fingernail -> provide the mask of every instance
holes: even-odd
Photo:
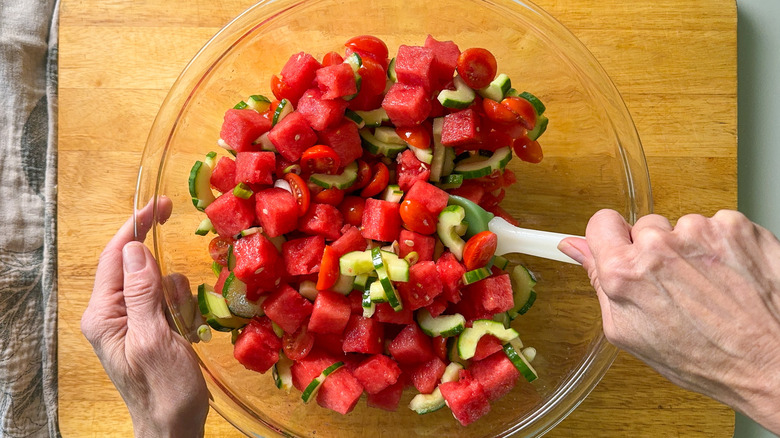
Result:
[[[138,242],[130,242],[123,247],[123,263],[125,272],[132,273],[142,270],[146,264],[146,255],[142,243]]]
[[[559,250],[579,263],[582,264],[585,259],[584,254],[575,246],[566,240],[562,240],[558,245]]]

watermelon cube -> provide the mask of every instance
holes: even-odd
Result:
[[[362,315],[363,311],[362,304],[362,291],[358,290],[353,290],[348,296],[350,301],[351,311],[352,314],[358,314]]]
[[[409,191],[418,181],[427,181],[430,176],[430,166],[417,159],[413,152],[407,149],[396,157],[397,164],[396,170],[399,187],[405,192]]]
[[[434,59],[434,53],[430,48],[414,46],[401,45],[398,49],[395,65],[395,70],[398,82],[406,85],[419,86],[427,90],[431,90],[433,84],[431,82],[434,78],[432,74]]]
[[[359,381],[353,376],[349,369],[345,365],[328,376],[322,384],[317,394],[317,402],[320,406],[345,415],[353,410],[360,398],[363,392],[363,388]]]
[[[372,318],[365,318],[360,315],[351,315],[350,319],[345,329],[344,334],[343,351],[370,354],[378,354],[383,351],[384,343],[384,332],[382,323]]]
[[[503,351],[503,344],[499,339],[492,335],[487,334],[481,337],[478,342],[476,348],[473,359],[478,361],[483,359],[499,351]]]
[[[445,294],[441,294],[434,299],[433,303],[429,304],[426,308],[433,317],[437,317],[446,311],[449,305],[449,300],[443,295]]]
[[[367,405],[370,407],[377,408],[392,412],[397,410],[406,384],[403,374],[402,374],[396,383],[375,394],[367,393]]]
[[[211,186],[223,193],[232,191],[236,184],[235,181],[236,165],[235,161],[227,157],[221,157],[212,171],[210,179]]]
[[[476,311],[486,314],[494,314],[507,311],[513,307],[513,293],[508,273],[502,275],[492,276],[467,286],[463,296],[466,298]]]
[[[217,233],[221,236],[230,237],[234,236],[242,231],[251,227],[255,224],[256,218],[253,198],[244,199],[234,196],[231,190],[216,198],[205,210],[206,215],[211,221]]]
[[[364,238],[386,242],[391,242],[397,239],[401,229],[400,207],[399,203],[392,202],[371,198],[367,198],[362,216],[362,234]]]
[[[404,300],[404,303],[408,303],[410,310],[415,310],[432,304],[435,298],[442,293],[443,289],[442,283],[437,271],[436,264],[432,261],[420,261],[409,268],[409,280],[406,282],[401,282],[397,283],[397,288]]]
[[[375,354],[364,360],[357,366],[353,373],[368,394],[375,394],[383,390],[397,382],[401,374],[401,370],[397,363],[389,357],[383,354]]]
[[[237,152],[259,150],[259,147],[252,144],[263,134],[271,129],[271,121],[253,110],[249,109],[229,109],[225,114],[219,137]]]
[[[269,237],[275,237],[296,230],[299,211],[298,205],[295,199],[291,193],[281,188],[274,187],[258,191],[255,196],[256,204],[256,213],[258,220],[264,231]]]
[[[356,84],[355,76],[351,66],[345,63],[340,63],[317,70],[316,75],[316,81],[320,90],[321,90],[323,99],[335,99],[355,94],[358,90]]]
[[[343,349],[343,343],[344,337],[343,333],[314,333],[316,349],[320,349],[335,357],[339,357],[339,360],[343,360],[345,356]]]
[[[302,392],[313,379],[317,377],[329,366],[341,360],[338,356],[334,356],[319,348],[315,347],[310,353],[303,358],[294,362],[291,368],[293,386]]]
[[[404,199],[411,199],[422,203],[428,211],[437,216],[438,216],[441,212],[448,204],[449,200],[449,194],[445,191],[431,184],[424,180],[417,180],[407,191]]]
[[[437,357],[434,357],[428,361],[413,366],[409,371],[410,380],[415,388],[422,394],[429,394],[434,391],[444,373],[446,366],[445,362],[441,359]]]
[[[308,89],[301,97],[295,110],[303,115],[311,127],[318,132],[338,124],[343,120],[347,102],[341,99],[330,100],[322,98],[322,92],[318,89]]]
[[[511,391],[514,387],[521,374],[503,351],[499,351],[481,360],[472,360],[469,369],[473,376],[481,385],[489,401],[497,400]]]
[[[312,313],[313,305],[305,298],[294,289],[286,284],[284,284],[268,296],[263,303],[263,310],[267,316],[287,333],[295,333],[298,329]]]
[[[451,252],[447,251],[440,256],[436,263],[437,271],[441,280],[443,289],[443,295],[449,302],[458,303],[461,299],[462,276],[466,271],[465,266],[459,262]]]
[[[480,122],[479,117],[473,109],[469,108],[464,110],[446,115],[443,121],[441,142],[446,146],[466,148],[478,146],[480,141],[480,129],[479,131]]]
[[[328,240],[337,240],[341,235],[340,231],[343,226],[343,216],[337,208],[328,204],[315,203],[310,205],[308,211],[302,216],[298,222],[298,229],[306,234],[319,235]]]
[[[457,61],[460,55],[460,51],[457,45],[451,41],[437,41],[429,34],[423,46],[432,50],[433,54],[433,60],[431,72],[436,81],[437,88],[441,89],[452,79],[457,65]]]
[[[461,371],[460,377],[458,381],[439,384],[439,388],[446,402],[456,419],[464,426],[472,423],[489,412],[490,408],[489,401],[480,383],[475,379],[471,375],[468,371]]]
[[[319,291],[315,300],[311,316],[308,325],[308,331],[316,333],[341,333],[346,326],[351,315],[351,309],[350,300],[345,296],[335,292],[325,290]]]
[[[273,173],[275,169],[276,161],[274,152],[254,152],[247,151],[237,153],[235,163],[235,177],[234,184],[244,183],[249,184],[261,184],[268,185],[273,184]]]
[[[310,88],[316,76],[316,71],[322,66],[312,55],[302,52],[291,55],[282,69],[280,74],[282,82],[286,85],[289,90],[288,97],[295,104],[300,97],[306,90]]]
[[[272,367],[279,359],[279,352],[282,346],[281,339],[277,337],[273,330],[269,319],[265,317],[252,319],[250,322],[239,335],[235,342],[233,355],[236,360],[248,369],[263,373]]]
[[[268,137],[281,156],[290,161],[298,161],[304,151],[315,144],[317,140],[317,135],[312,129],[305,117],[300,112],[294,111],[285,117],[270,130]]]
[[[412,364],[430,361],[434,356],[431,343],[431,338],[424,334],[417,324],[413,323],[404,327],[388,346],[389,351],[393,358],[401,364]]]
[[[434,251],[435,241],[434,237],[425,235],[408,230],[402,229],[400,232],[398,240],[399,246],[399,257],[403,258],[411,252],[417,252],[420,261],[432,260]]]
[[[287,241],[282,244],[282,256],[287,274],[292,276],[299,275],[304,275],[318,273],[325,247],[325,242],[323,236],[310,236]]]
[[[407,85],[397,82],[389,89],[384,98],[381,105],[385,110],[393,124],[397,127],[408,127],[418,125],[428,118],[431,108],[431,103],[429,98],[429,94],[423,86],[417,86]]]
[[[366,249],[368,244],[366,240],[362,235],[360,229],[350,224],[345,224],[341,230],[341,236],[332,243],[331,246],[335,254],[339,257],[350,252],[357,251],[362,251]]]
[[[357,125],[349,119],[343,119],[340,123],[331,128],[319,131],[318,134],[319,142],[331,147],[338,155],[342,166],[345,166],[363,155],[363,151],[361,141]]]
[[[238,279],[246,283],[248,287],[257,287],[264,291],[274,290],[279,283],[283,272],[280,255],[275,246],[261,233],[255,233],[235,241],[233,252],[236,262],[233,272]]]
[[[387,303],[377,303],[374,318],[380,322],[384,323],[393,324],[406,325],[414,323],[414,316],[413,312],[407,303],[403,302],[403,306],[400,311],[396,311]]]
[[[460,187],[450,190],[451,194],[465,198],[477,204],[480,204],[485,194],[485,189],[482,183],[475,180],[469,179],[464,181]]]

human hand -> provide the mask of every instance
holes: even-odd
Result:
[[[656,215],[641,217],[632,228],[616,211],[603,210],[593,216],[587,226],[585,238],[567,238],[560,243],[559,249],[582,264],[587,271],[600,302],[605,336],[609,341],[639,358],[679,386],[710,396],[744,413],[773,432],[780,434],[780,271],[780,242],[767,230],[753,223],[736,211],[720,211],[710,219],[697,215],[682,216],[673,227],[664,217]]]
[[[202,436],[206,416],[208,412],[208,391],[194,354],[187,340],[171,329],[163,307],[162,278],[156,263],[148,249],[140,242],[134,240],[132,217],[120,229],[101,254],[92,295],[81,322],[82,331],[93,347],[104,368],[126,403],[131,415],[136,436],[153,437],[183,436],[187,437]],[[152,224],[152,203],[138,212],[139,224],[138,234],[140,241],[144,239]],[[188,281],[182,275],[164,279],[170,281],[182,297],[191,298]],[[158,215],[162,223],[170,216],[172,205],[168,198],[163,197],[158,200]]]

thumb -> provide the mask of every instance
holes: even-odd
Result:
[[[166,322],[162,306],[163,296],[162,292],[161,275],[153,257],[147,248],[141,242],[133,241],[126,244],[123,248],[124,286],[123,291],[129,328],[140,325],[150,326],[152,330],[162,329]]]

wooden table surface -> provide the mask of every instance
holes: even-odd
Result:
[[[59,411],[61,433],[66,437],[130,436],[131,424],[126,408],[79,329],[79,321],[89,299],[98,255],[120,224],[130,215],[137,171],[146,136],[161,103],[179,72],[209,37],[234,16],[252,4],[252,0],[65,0],[61,3],[59,102]],[[659,0],[652,2],[616,0],[538,0],[538,4],[560,20],[592,51],[619,88],[635,121],[646,152],[654,195],[656,212],[674,219],[692,211],[708,215],[737,205],[736,76],[736,3],[732,0]],[[678,388],[629,355],[622,352],[604,379],[579,408],[547,436],[556,437],[613,437],[638,436],[731,437],[733,428],[733,411],[720,404]],[[207,436],[240,436],[237,431],[213,411],[207,422]]]

